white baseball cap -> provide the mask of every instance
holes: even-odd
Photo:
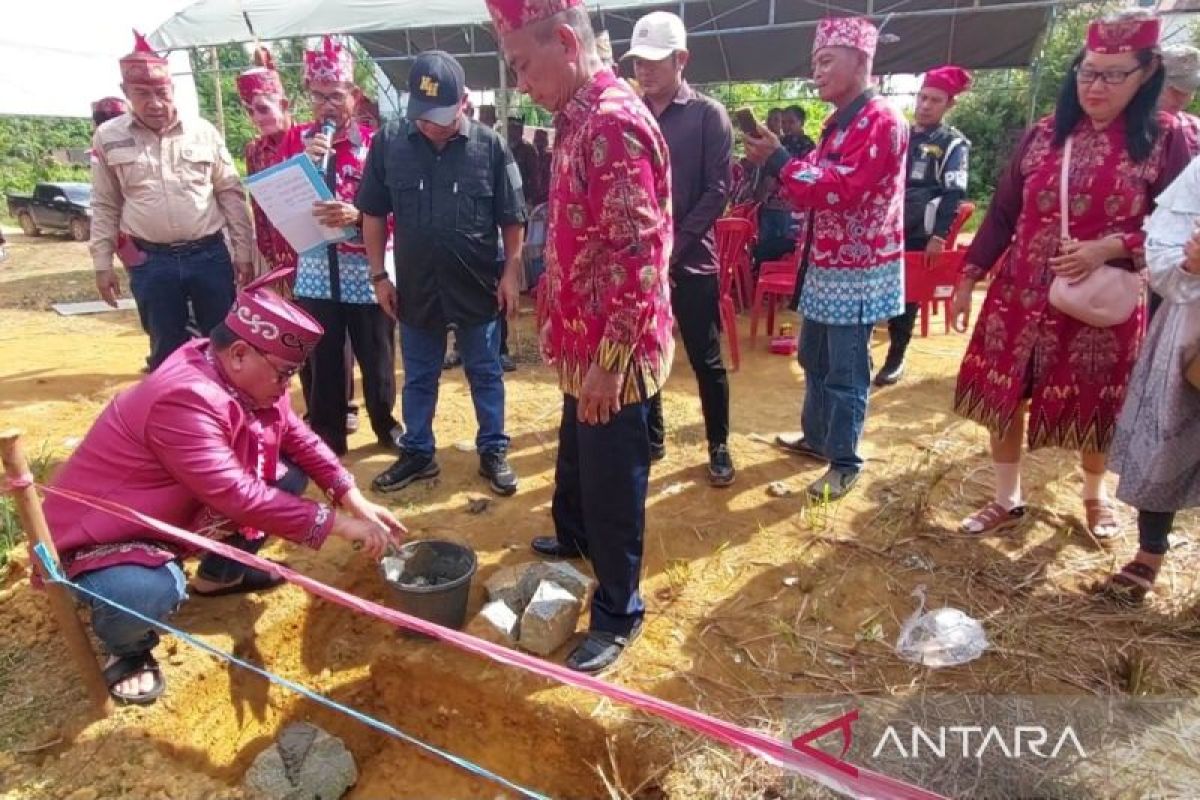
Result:
[[[621,59],[633,57],[653,61],[659,61],[667,58],[677,51],[687,51],[687,34],[683,21],[675,14],[663,11],[656,11],[641,17],[634,27],[631,40],[631,48]]]

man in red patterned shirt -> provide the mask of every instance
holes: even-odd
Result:
[[[543,354],[556,367],[564,396],[553,504],[556,536],[535,538],[532,548],[541,555],[589,558],[599,585],[592,600],[589,636],[568,656],[568,668],[596,673],[612,665],[639,630],[645,609],[639,593],[649,461],[647,400],[661,389],[671,366],[674,345],[668,279],[668,260],[672,244],[670,173],[666,146],[658,127],[641,100],[600,61],[591,24],[581,0],[487,0],[505,57],[517,76],[520,90],[556,115],[545,276],[538,304]]]
[[[813,499],[839,500],[856,484],[864,463],[857,449],[867,414],[870,379],[870,337],[875,324],[903,313],[903,214],[908,127],[902,116],[869,87],[878,31],[866,18],[839,17],[822,20],[815,34],[812,61],[814,81],[822,99],[835,105],[835,112],[826,120],[816,151],[795,159],[766,128],[746,138],[746,156],[779,180],[782,196],[805,215],[797,245],[802,249],[796,301],[803,319],[798,358],[806,377],[800,440],[779,439],[781,446],[812,459],[830,464],[828,471],[806,489]]]

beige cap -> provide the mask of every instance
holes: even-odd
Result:
[[[642,16],[634,26],[631,41],[631,48],[621,59],[633,57],[653,61],[660,61],[669,57],[677,51],[687,51],[687,38],[686,29],[681,18],[671,12],[658,11]]]

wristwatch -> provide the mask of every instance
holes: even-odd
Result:
[[[385,280],[390,280],[390,277],[386,271],[384,272],[376,273],[371,275],[370,279],[372,283],[378,283]]]

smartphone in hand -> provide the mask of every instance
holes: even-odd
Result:
[[[759,128],[758,122],[755,118],[752,110],[746,106],[736,111],[734,117],[739,128],[743,134],[757,137]]]

